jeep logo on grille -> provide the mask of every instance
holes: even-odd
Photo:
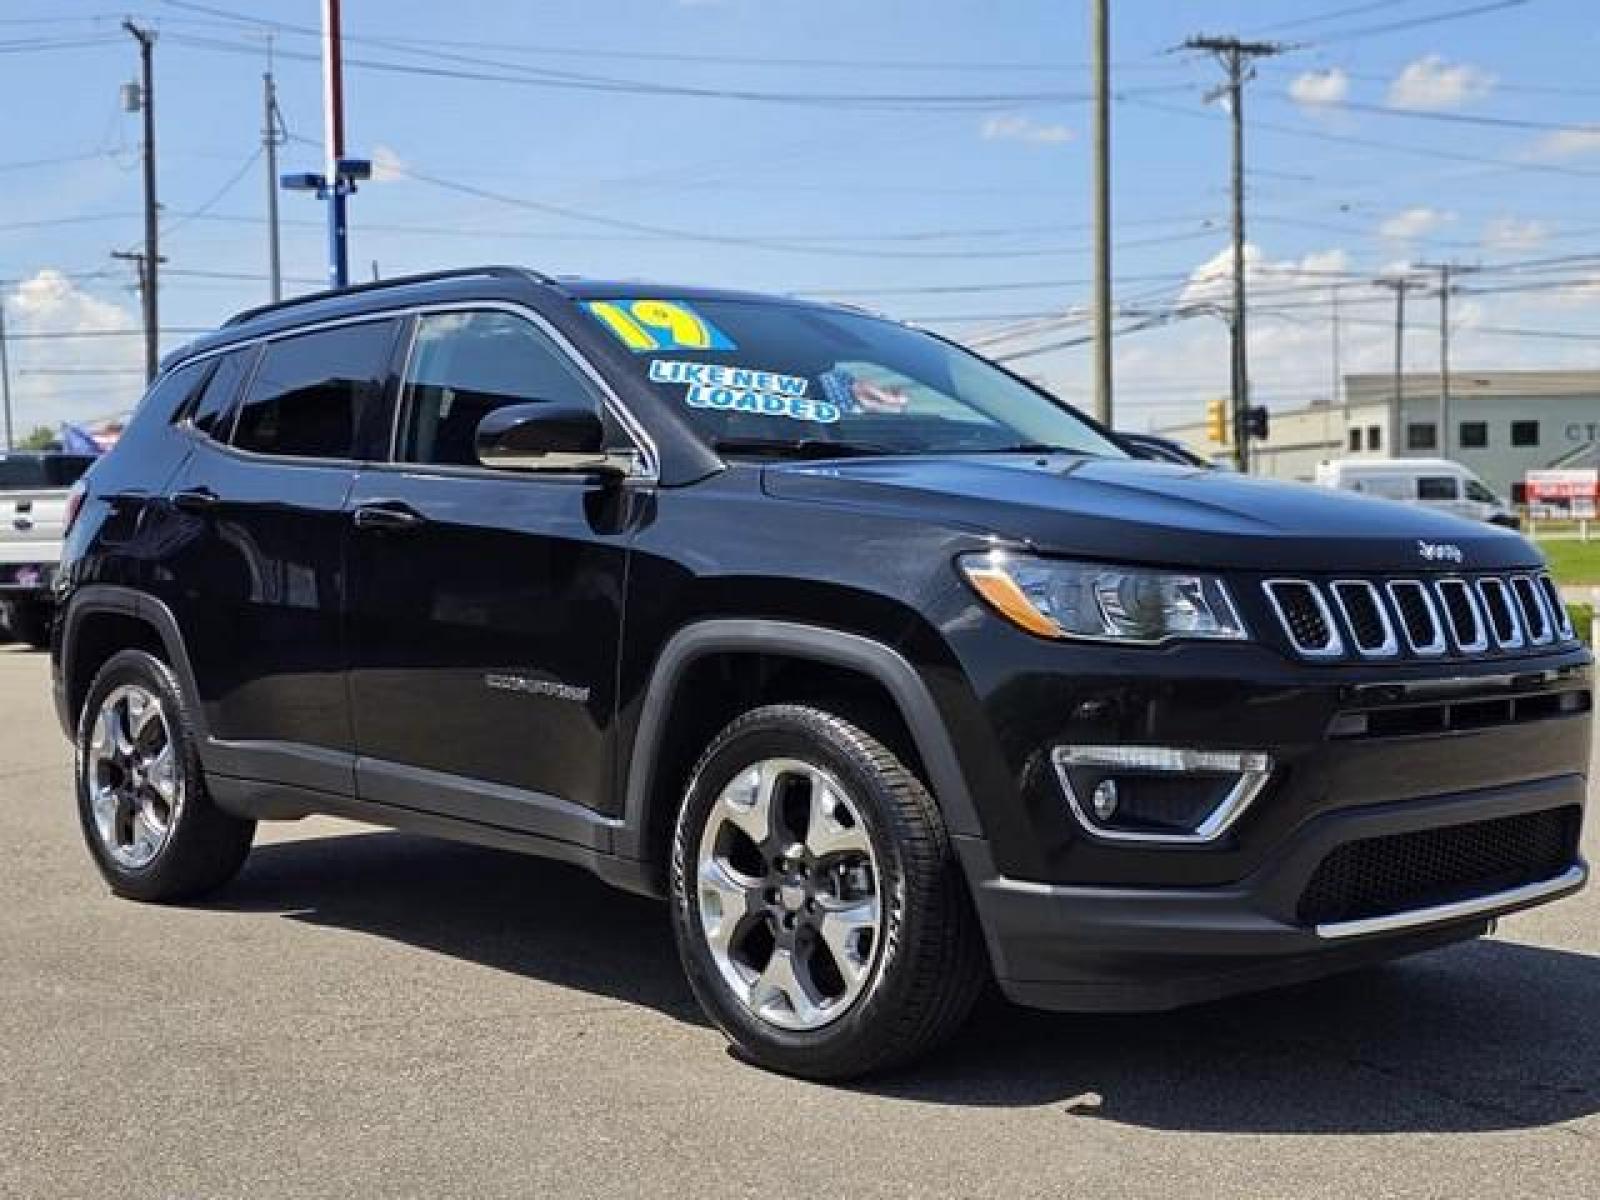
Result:
[[[1449,562],[1460,565],[1464,560],[1463,552],[1458,545],[1447,543],[1433,543],[1422,540],[1417,542],[1419,555],[1425,560],[1432,562]]]

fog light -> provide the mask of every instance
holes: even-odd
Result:
[[[1051,755],[1073,816],[1094,836],[1111,840],[1187,844],[1213,842],[1222,836],[1242,815],[1271,778],[1273,762],[1267,753],[1143,746],[1059,746]]]
[[[1095,786],[1092,796],[1092,806],[1097,820],[1102,823],[1109,823],[1115,815],[1118,804],[1118,789],[1116,781],[1108,778],[1101,781]]]

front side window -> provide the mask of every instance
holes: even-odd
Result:
[[[1539,445],[1539,422],[1535,420],[1520,420],[1511,422],[1510,432],[1511,436],[1511,445],[1515,447],[1534,447]]]
[[[1495,505],[1499,505],[1499,498],[1486,486],[1477,480],[1468,480],[1465,485],[1467,498],[1475,502]]]
[[[600,407],[596,391],[575,365],[532,323],[509,312],[486,310],[424,315],[419,319],[404,382],[402,400],[404,418],[397,455],[399,461],[442,465],[477,466],[475,446],[477,426],[486,415],[505,405],[555,402]]]
[[[1417,495],[1420,500],[1451,501],[1458,499],[1459,494],[1458,481],[1453,477],[1432,477],[1424,476],[1417,479]]]
[[[714,447],[733,453],[969,453],[1052,449],[1116,458],[1128,455],[1067,406],[955,345],[889,320],[841,310],[777,301],[624,297],[583,302],[582,308],[629,352],[638,376]]]
[[[238,418],[232,443],[240,449],[277,456],[340,459],[357,457],[358,436],[381,411],[394,323],[384,320],[342,326],[276,339],[266,346]]]

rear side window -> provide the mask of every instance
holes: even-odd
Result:
[[[509,312],[485,310],[423,315],[419,320],[403,389],[404,422],[397,456],[400,461],[441,465],[478,465],[474,442],[478,425],[485,415],[505,405],[556,402],[599,407],[598,397],[582,374],[561,351],[530,322]]]
[[[226,354],[217,365],[192,409],[190,419],[194,429],[220,441],[226,441],[236,400],[257,348],[253,346]]]
[[[1459,496],[1458,480],[1453,477],[1434,477],[1424,476],[1417,479],[1417,495],[1420,500],[1456,500]]]
[[[268,342],[240,412],[232,443],[239,448],[258,453],[290,457],[346,459],[356,457],[357,435],[381,410],[394,324],[388,320],[347,325]]]

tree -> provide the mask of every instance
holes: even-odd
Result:
[[[39,426],[17,442],[17,449],[24,451],[47,451],[59,446],[58,438],[55,430],[47,426]]]

